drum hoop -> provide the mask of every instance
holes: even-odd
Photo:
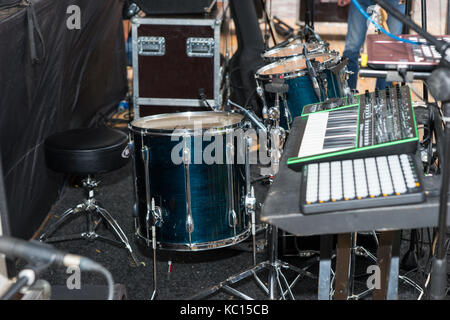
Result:
[[[266,70],[272,68],[276,65],[280,65],[284,62],[288,60],[300,60],[300,58],[304,56],[303,55],[299,55],[291,58],[281,59],[277,61],[264,66],[257,70],[255,74],[255,78],[261,80],[265,80],[269,79],[278,78],[281,76],[285,79],[290,79],[305,75],[307,70],[303,69],[297,70],[290,72],[281,73],[275,74],[268,74],[266,75],[260,74]]]
[[[143,128],[133,125],[134,120],[128,126],[129,130],[138,134],[144,135],[169,136],[174,136],[174,131],[178,130],[177,136],[195,135],[197,132],[197,130],[191,129],[159,129]],[[213,134],[225,134],[239,127],[243,127],[244,123],[244,116],[240,114],[237,114],[242,116],[242,119],[238,122],[232,125],[222,127],[218,128],[210,128],[201,130],[202,134],[206,132]],[[211,113],[225,115],[236,114],[238,113],[226,112],[218,112],[208,111],[200,112],[191,111],[187,112],[176,113],[178,116],[189,115],[206,115]],[[169,115],[173,115],[173,113],[164,113],[166,114],[161,114],[149,116],[143,118],[147,118],[156,119],[163,118]]]
[[[237,244],[245,240],[250,236],[251,232],[251,228],[249,225],[243,232],[239,234],[234,237],[227,238],[220,240],[189,244],[189,243],[181,244],[183,243],[166,243],[157,241],[157,248],[162,249],[174,251],[198,251],[215,249],[222,248]],[[143,241],[151,243],[153,239],[148,239],[142,234],[138,227],[135,233],[138,238]]]
[[[284,62],[288,62],[298,60],[304,56],[302,55],[297,55],[293,57],[283,58],[264,66],[257,70],[255,74],[255,78],[259,80],[268,80],[281,77],[287,80],[299,77],[299,76],[303,76],[307,74],[307,68],[284,73],[264,75],[260,73],[272,68],[276,65],[280,65]],[[332,63],[338,64],[340,58],[339,54],[335,51],[330,51],[328,52],[322,52],[329,54],[331,58],[321,63],[324,67],[321,69],[326,69]],[[312,53],[313,55],[318,53]]]
[[[284,59],[297,56],[298,55],[303,55],[303,53],[297,53],[279,57],[275,56],[270,56],[269,54],[277,53],[288,48],[303,47],[303,45],[297,44],[291,44],[284,47],[277,48],[266,51],[262,56],[266,59],[275,59],[279,60],[280,59]],[[314,50],[308,52],[315,53],[325,53],[327,48],[323,45],[319,44],[319,47]]]

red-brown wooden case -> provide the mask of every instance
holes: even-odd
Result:
[[[203,110],[208,107],[200,97],[199,89],[203,89],[210,106],[217,107],[222,105],[224,67],[222,63],[229,54],[227,46],[222,43],[221,34],[226,37],[228,33],[228,11],[226,5],[218,4],[209,14],[190,16],[181,15],[175,16],[156,16],[132,17],[133,65],[133,93],[134,117],[137,118],[151,114],[164,113],[172,111]]]

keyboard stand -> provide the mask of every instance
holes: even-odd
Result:
[[[431,72],[413,71],[406,71],[406,80],[398,71],[392,70],[382,70],[367,68],[361,68],[358,74],[362,77],[375,78],[386,78],[386,81],[393,82],[393,81],[398,82],[411,82],[414,80],[426,80],[431,74]]]
[[[300,209],[300,193],[302,177],[301,173],[289,169],[286,163],[288,155],[292,153],[297,143],[294,138],[299,134],[298,128],[299,118],[294,121],[280,164],[280,169],[271,186],[264,203],[261,214],[261,221],[279,228],[296,236],[308,236],[317,235],[321,237],[321,252],[320,257],[318,299],[330,299],[331,278],[331,263],[333,256],[333,234],[341,234],[359,232],[370,230],[390,230],[417,229],[437,226],[439,207],[439,193],[440,183],[438,177],[425,177],[424,181],[427,194],[425,202],[411,205],[400,205],[322,213],[315,215],[304,215]],[[399,268],[399,255],[393,242],[394,238],[389,236],[388,231],[382,231],[380,239],[380,246],[378,252],[378,260],[387,264],[380,270],[388,270],[384,278],[389,283],[382,285],[383,293],[375,296],[390,299],[396,299],[398,282]],[[435,121],[440,122],[439,113],[435,112]],[[438,142],[442,141],[438,130]],[[437,143],[440,149],[441,143]],[[447,213],[450,217],[450,209]],[[385,236],[388,240],[382,240]]]

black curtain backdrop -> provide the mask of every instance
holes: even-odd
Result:
[[[63,182],[63,176],[52,172],[46,168],[43,150],[43,143],[46,137],[56,132],[78,127],[91,126],[95,123],[96,114],[109,110],[123,99],[127,91],[126,68],[126,60],[123,36],[122,17],[123,0],[34,0],[34,9],[44,42],[40,42],[37,30],[33,31],[38,57],[42,56],[44,45],[46,54],[40,64],[33,64],[31,60],[29,24],[26,8],[0,22],[0,147],[9,213],[9,228],[13,237],[28,238],[36,231],[57,198]],[[70,5],[77,5],[81,10],[81,30],[69,30],[66,23],[71,15],[66,12]]]

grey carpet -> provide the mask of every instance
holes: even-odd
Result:
[[[98,241],[90,242],[83,240],[71,241],[54,244],[59,249],[91,258],[103,265],[111,272],[116,283],[120,283],[125,285],[129,299],[136,300],[149,299],[153,288],[153,266],[152,251],[138,245],[135,238],[132,214],[133,193],[130,164],[123,168],[100,177],[101,182],[97,198],[102,204],[117,220],[128,237],[135,252],[142,264],[136,267],[126,250]],[[249,240],[237,246],[200,252],[157,251],[158,300],[175,300],[186,299],[252,266],[251,242]],[[292,246],[282,247],[280,259],[300,267],[310,266],[309,270],[314,277],[302,277],[292,289],[296,299],[309,300],[317,298],[317,285],[318,263],[287,254],[292,250]],[[84,197],[83,189],[72,186],[67,187],[61,198],[55,205],[50,214],[50,218],[46,226],[53,222],[63,211],[79,203]],[[257,299],[263,299],[267,297],[252,278],[247,278],[233,286],[245,294]],[[41,276],[53,285],[65,285],[70,276],[65,269],[53,267]],[[355,292],[365,291],[365,271],[371,261],[363,257],[358,257],[357,262]],[[86,217],[76,217],[57,231],[57,235],[72,233],[85,229]],[[399,299],[416,299],[419,293],[409,285],[399,282]],[[84,272],[81,275],[81,284],[88,285],[106,284],[100,275]],[[256,183],[256,194],[258,201],[263,202],[268,188],[266,184]],[[221,291],[207,298],[217,300],[229,300],[237,298]],[[288,269],[285,273],[287,280],[291,281],[298,275]],[[257,256],[258,262],[266,261],[266,253],[262,249]],[[267,283],[267,271],[262,271],[259,275],[262,281]],[[109,231],[100,226],[101,233],[109,236]],[[258,235],[259,241],[264,241],[264,231]],[[168,272],[168,261],[172,261],[172,271]],[[407,247],[407,243],[403,242],[403,253]],[[411,278],[417,278],[416,273],[411,273]],[[366,299],[372,299],[370,294]]]

